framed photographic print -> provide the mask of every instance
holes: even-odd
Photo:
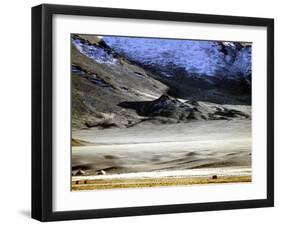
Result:
[[[274,206],[274,84],[274,19],[152,11],[43,4],[32,8],[32,217],[41,221],[46,221],[127,216],[262,207]]]

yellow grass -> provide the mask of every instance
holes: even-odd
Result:
[[[86,180],[72,181],[72,191],[83,190],[92,190],[103,189],[126,188],[133,188],[150,187],[169,186],[182,185],[209,184],[224,183],[251,182],[251,176],[222,176],[214,179],[207,177],[203,177],[181,178],[156,178],[150,179],[152,178],[130,179],[104,179]]]

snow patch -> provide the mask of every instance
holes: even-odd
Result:
[[[161,74],[164,76],[170,77],[171,75],[170,71],[173,71],[173,68],[183,68],[190,74],[215,76],[215,75],[232,77],[241,76],[245,76],[251,74],[251,45],[245,45],[242,43],[228,42],[193,40],[180,40],[170,39],[148,38],[102,36],[104,41],[117,52],[126,56],[130,59],[148,65],[161,67]]]
[[[114,64],[118,64],[118,59],[114,58],[113,54],[112,54],[105,50],[105,49],[93,44],[87,43],[77,38],[72,38],[72,42],[79,51],[88,57],[94,60],[99,63]]]

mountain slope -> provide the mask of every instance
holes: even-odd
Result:
[[[122,124],[137,120],[138,115],[132,111],[125,110],[118,105],[120,102],[132,100],[151,100],[156,98],[165,93],[168,88],[163,84],[147,75],[144,69],[131,63],[120,56],[116,55],[110,50],[105,48],[98,43],[91,43],[91,51],[92,55],[86,54],[81,48],[79,52],[79,46],[76,42],[88,42],[81,36],[74,36],[74,40],[72,46],[72,110],[73,125],[76,127],[98,125],[106,121],[109,125]]]
[[[240,104],[251,104],[251,43],[209,41],[177,40],[153,38],[143,38],[121,37],[105,36],[101,39],[109,46],[119,53],[151,72],[154,78],[169,86],[169,94],[176,97],[221,103]]]
[[[78,35],[72,35],[72,41],[71,53],[72,73],[72,124],[73,128],[83,128],[96,127],[100,128],[119,127],[130,127],[141,124],[165,124],[185,122],[196,120],[228,120],[234,118],[250,118],[249,114],[244,112],[213,104],[208,104],[196,101],[196,97],[200,100],[209,92],[217,92],[218,96],[207,95],[209,99],[213,97],[217,102],[221,98],[223,102],[234,102],[232,96],[223,94],[223,89],[219,90],[210,83],[195,76],[187,76],[175,73],[173,77],[164,77],[147,69],[139,64],[131,61],[107,45],[105,41],[96,36]],[[177,99],[181,96],[185,98],[181,100]]]

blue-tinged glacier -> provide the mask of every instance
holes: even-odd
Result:
[[[104,48],[97,45],[92,44],[78,37],[78,39],[76,36],[72,36],[72,42],[76,47],[79,51],[88,57],[95,60],[96,62],[101,63],[114,64],[118,63],[118,60],[114,57],[112,53],[108,51]]]
[[[114,36],[103,36],[102,38],[109,47],[113,48],[118,53],[125,56],[129,59],[147,66],[157,68],[160,74],[168,77],[172,76],[176,68],[184,69],[187,75],[210,76],[214,76],[232,79],[251,76],[252,56],[252,50],[251,43],[228,42],[216,41],[194,40],[171,39],[149,38],[126,37]]]

